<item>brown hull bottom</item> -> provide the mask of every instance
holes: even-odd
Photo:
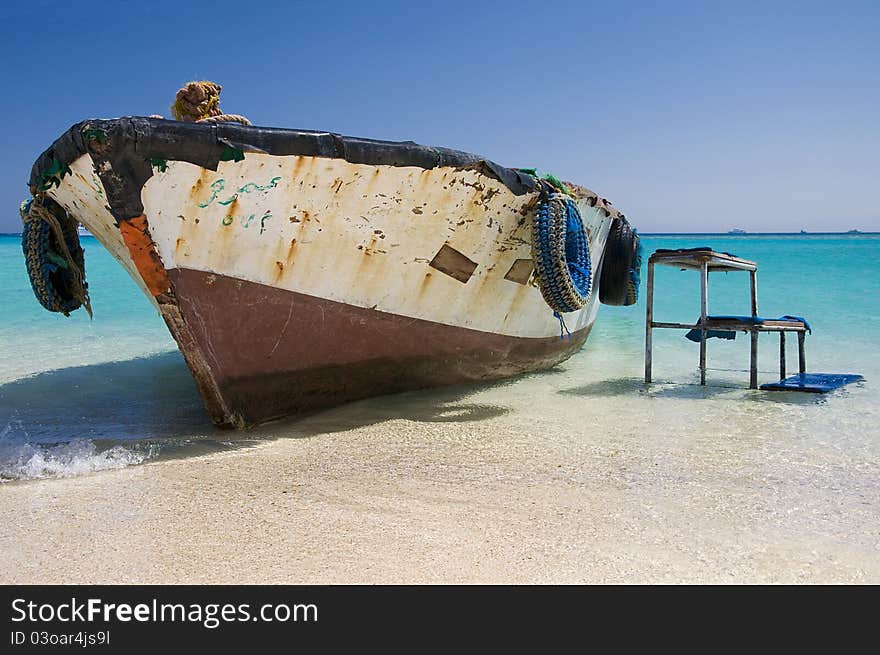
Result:
[[[573,334],[571,339],[510,337],[431,322],[354,306],[219,275],[184,269],[168,270],[174,294],[162,302],[163,314],[193,373],[213,421],[222,427],[242,427],[300,412],[336,405],[355,399],[415,389],[474,381],[498,379],[545,368],[564,360],[581,347],[589,334],[589,327]]]

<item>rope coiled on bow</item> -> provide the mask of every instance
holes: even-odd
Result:
[[[246,125],[251,125],[250,121],[242,115],[222,113],[219,106],[220,94],[222,86],[210,81],[203,80],[189,82],[179,89],[171,109],[173,117],[179,121],[206,123],[237,122]]]

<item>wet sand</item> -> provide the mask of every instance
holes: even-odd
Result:
[[[71,478],[0,484],[0,583],[419,583],[880,582],[880,493],[877,488],[878,459],[873,440],[846,444],[814,437],[847,427],[830,423],[799,435],[800,427],[828,416],[811,399],[789,403],[749,401],[745,391],[658,385],[647,395],[634,378],[578,384],[565,372],[465,393],[431,392],[358,403],[299,421],[269,426],[256,446],[209,455],[169,460]],[[555,406],[530,402],[539,386],[546,397],[548,384],[555,387]],[[791,432],[767,431],[768,421]]]

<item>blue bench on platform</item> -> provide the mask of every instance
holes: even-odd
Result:
[[[811,334],[811,329],[806,319],[802,317],[787,315],[777,318],[769,318],[747,315],[710,315],[706,318],[707,332],[707,338],[735,339],[736,330],[739,325],[745,332],[747,327],[756,326],[770,326],[783,327],[787,326],[802,327]],[[696,343],[701,341],[701,329],[695,327],[685,334],[686,338]],[[727,329],[710,328],[714,325],[724,324]],[[702,323],[699,318],[696,323],[699,327]]]

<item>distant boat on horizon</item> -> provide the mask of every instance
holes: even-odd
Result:
[[[79,236],[94,236],[87,228],[80,224],[77,228],[77,232]]]
[[[848,234],[860,234],[861,232],[860,230],[856,229],[852,229],[846,232]]]
[[[737,228],[736,228],[727,232],[727,234],[734,235],[743,235],[748,233],[745,230]]]

